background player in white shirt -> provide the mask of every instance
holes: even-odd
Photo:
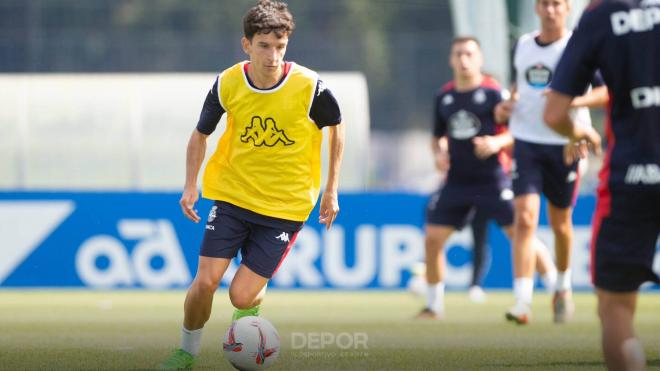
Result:
[[[572,208],[578,186],[577,162],[565,163],[563,152],[568,141],[547,127],[543,121],[543,111],[546,93],[553,76],[555,68],[571,34],[565,27],[570,8],[570,0],[537,0],[535,10],[540,19],[541,30],[521,36],[516,46],[512,62],[515,72],[512,76],[513,81],[511,99],[496,106],[496,118],[499,122],[509,119],[510,130],[515,140],[514,145],[513,188],[515,196],[515,210],[513,250],[515,304],[506,314],[506,318],[522,325],[529,320],[533,289],[534,258],[532,244],[539,220],[541,192],[548,199],[548,218],[555,237],[555,251],[558,274],[553,304],[554,322],[563,322],[572,315],[573,307],[571,296],[570,255],[573,241]],[[607,97],[606,88],[601,86],[584,96],[576,98],[573,102],[575,120],[581,125],[591,125],[587,106],[603,105]]]

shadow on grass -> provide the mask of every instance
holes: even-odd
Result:
[[[558,361],[552,362],[540,362],[532,364],[530,363],[519,363],[497,364],[490,364],[486,366],[490,367],[511,368],[517,369],[524,368],[524,369],[538,367],[556,367],[564,369],[569,369],[581,367],[605,367],[604,361],[564,361],[566,362]],[[649,359],[647,362],[647,367],[656,367],[660,366],[660,359]]]
[[[566,362],[558,361],[553,361],[551,362],[523,363],[492,364],[486,365],[488,367],[508,368],[519,369],[529,369],[537,367],[555,367],[563,369],[572,369],[582,367],[604,367],[604,363],[601,361],[564,361]]]

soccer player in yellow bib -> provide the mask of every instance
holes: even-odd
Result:
[[[268,282],[286,256],[296,237],[317,201],[320,189],[322,128],[327,126],[329,133],[329,163],[327,181],[320,205],[319,222],[330,228],[339,210],[337,191],[344,139],[344,127],[336,100],[313,71],[284,59],[289,38],[294,28],[294,21],[285,3],[267,0],[261,0],[244,16],[242,46],[249,59],[225,70],[219,75],[207,96],[199,121],[188,142],[185,186],[180,202],[184,215],[196,223],[201,220],[194,207],[198,197],[198,174],[204,158],[207,137],[214,131],[221,116],[227,113],[227,127],[204,171],[202,196],[215,201],[207,219],[204,238],[200,250],[198,270],[185,299],[181,347],[174,351],[159,367],[163,369],[183,369],[192,367],[199,352],[203,327],[210,317],[214,293],[231,261],[240,250],[242,260],[229,288],[230,299],[235,309],[233,320],[250,315],[257,315]]]

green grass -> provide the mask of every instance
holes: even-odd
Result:
[[[269,291],[261,313],[277,327],[281,337],[282,352],[273,370],[462,370],[471,369],[494,370],[601,370],[603,366],[600,350],[600,331],[595,309],[595,296],[589,293],[576,295],[577,312],[573,322],[563,325],[551,324],[550,297],[542,294],[535,295],[534,316],[529,326],[516,326],[504,321],[503,313],[511,303],[511,293],[490,293],[488,303],[480,305],[469,302],[465,293],[449,293],[446,301],[447,317],[444,321],[415,321],[410,318],[422,307],[422,300],[406,292],[287,292]],[[0,370],[152,369],[179,343],[184,292],[115,291],[111,292],[77,291],[0,291]],[[206,326],[197,369],[230,369],[221,352],[221,340],[228,325],[232,311],[227,299],[227,291],[217,292],[212,318]],[[650,369],[660,369],[660,294],[643,294],[640,299],[636,321],[637,332],[645,347]],[[367,333],[367,349],[341,349],[337,347],[292,349],[292,333]]]

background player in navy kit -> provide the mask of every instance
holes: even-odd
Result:
[[[652,268],[660,226],[660,19],[660,2],[645,0],[595,1],[585,12],[557,68],[555,79],[552,83],[544,116],[549,126],[572,141],[587,140],[598,152],[601,138],[594,130],[577,126],[569,115],[571,99],[584,91],[594,70],[600,70],[610,90],[611,99],[608,125],[606,131],[608,149],[605,163],[601,172],[598,199],[593,225],[591,270],[599,304],[598,310],[602,326],[602,344],[607,367],[613,370],[641,370],[645,368],[644,350],[633,332],[633,321],[639,286],[646,281],[659,281]]]
[[[537,0],[535,10],[541,21],[541,30],[522,36],[517,42],[513,56],[512,67],[514,67],[511,99],[498,105],[496,112],[498,121],[509,119],[509,127],[514,139],[514,166],[512,170],[515,212],[513,252],[515,305],[507,311],[506,318],[520,324],[527,323],[530,315],[533,289],[534,257],[532,253],[532,243],[538,223],[540,208],[540,193],[544,194],[548,201],[548,217],[555,239],[555,254],[558,273],[555,293],[552,304],[555,322],[563,322],[572,315],[570,258],[573,240],[572,207],[577,190],[578,180],[577,162],[564,163],[563,150],[568,140],[558,135],[544,125],[542,115],[545,100],[544,95],[553,76],[553,71],[570,36],[570,32],[565,27],[571,4],[568,0]],[[606,87],[599,87],[589,94],[575,99],[572,103],[574,107],[581,107],[574,112],[581,125],[591,126],[588,109],[583,107],[602,104],[606,97]]]
[[[491,78],[480,73],[483,60],[478,41],[471,37],[459,37],[453,41],[449,62],[454,74],[454,81],[447,84],[438,95],[435,102],[435,124],[432,145],[437,169],[448,170],[446,183],[439,193],[433,196],[428,204],[425,229],[425,250],[426,274],[428,286],[426,307],[418,314],[417,318],[439,318],[443,316],[444,278],[445,256],[443,249],[447,240],[456,229],[461,229],[474,215],[477,210],[485,216],[494,219],[505,228],[507,235],[511,238],[511,225],[513,221],[512,192],[509,187],[509,180],[499,160],[502,149],[512,144],[512,137],[506,132],[506,126],[495,124],[493,109],[502,98],[498,84]],[[540,271],[555,270],[546,254],[544,259],[539,259]],[[539,249],[545,249],[539,240]]]

